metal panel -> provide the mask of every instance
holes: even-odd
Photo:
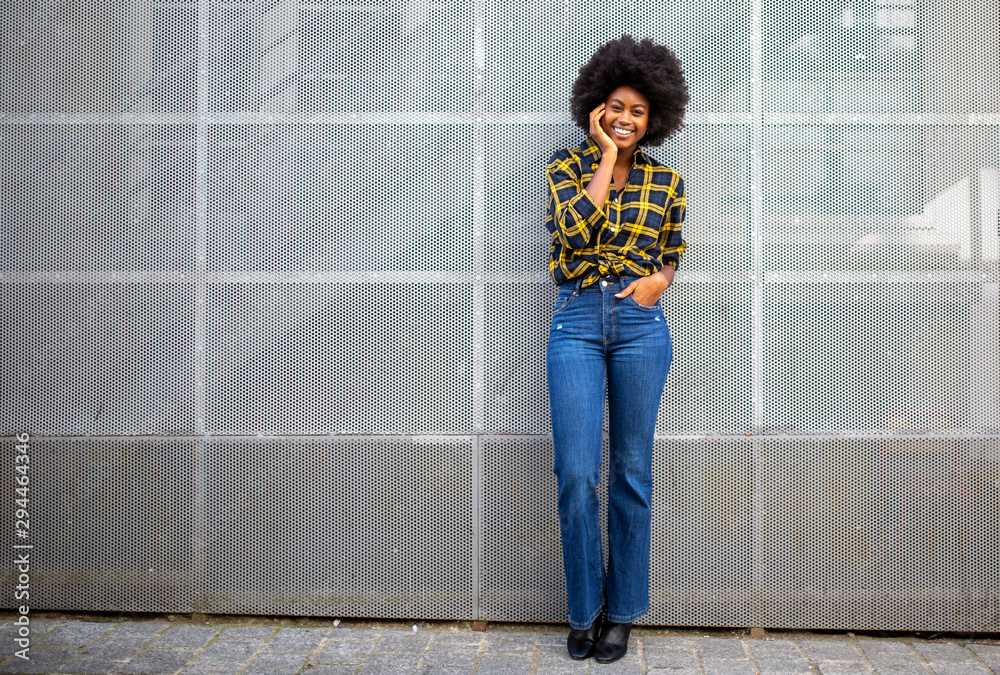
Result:
[[[0,69],[0,113],[139,113],[148,112],[195,113],[196,42],[198,34],[194,2],[156,3],[148,0],[126,3],[108,3],[84,0],[67,5],[29,0],[17,0],[6,5],[2,34],[7,50]]]
[[[202,612],[382,617],[454,618],[472,615],[472,439],[459,437],[440,439],[371,437],[333,440],[237,440],[212,442],[207,449],[206,569]]]
[[[366,123],[351,124],[211,125],[209,129],[208,225],[207,264],[209,270],[301,271],[342,271],[349,280],[378,280],[379,271],[469,272],[472,249],[472,125],[431,125]]]
[[[29,540],[14,537],[13,508],[4,523],[10,525],[5,540],[11,551],[30,556],[28,594],[15,601],[17,574],[10,563],[5,564],[0,600],[5,608],[27,604],[32,609],[150,612],[191,612],[202,585],[192,562],[192,496],[194,480],[194,443],[189,440],[161,440],[120,438],[96,440],[32,440],[28,452]],[[2,481],[6,494],[15,495],[15,471],[7,470]],[[5,458],[13,456],[13,443],[5,441]],[[30,544],[33,548],[14,551],[13,544]],[[12,458],[4,464],[13,468]]]
[[[989,631],[995,626],[998,608],[996,589],[1000,580],[998,488],[1000,481],[1000,446],[995,439],[988,441],[971,438],[884,438],[850,439],[832,437],[824,440],[763,440],[755,443],[762,467],[762,569],[760,591],[763,625],[812,628]]]
[[[87,271],[137,272],[189,270],[193,269],[193,240],[194,196],[190,188],[195,182],[194,125],[114,123],[116,118],[107,116],[104,121],[81,123],[45,118],[48,123],[34,124],[22,118],[20,123],[0,124],[0,170],[3,180],[4,243],[0,256],[4,271],[78,272]]]
[[[6,389],[0,400],[0,416],[4,435],[28,431],[33,435],[186,435],[193,432],[193,366],[191,359],[193,340],[193,286],[185,283],[132,283],[110,275],[103,282],[33,281],[0,284],[0,305],[3,323],[18,333],[4,348],[2,360]]]
[[[471,383],[472,363],[469,317],[470,285],[451,283],[217,283],[208,288],[207,426],[211,433],[246,434],[469,433],[472,423]]]
[[[565,114],[568,109],[570,88],[579,68],[602,42],[629,33],[637,37],[648,37],[671,46],[682,60],[692,91],[691,112],[749,113],[747,72],[750,58],[746,45],[750,32],[750,6],[745,2],[722,0],[712,2],[674,4],[648,0],[625,3],[608,0],[538,0],[513,4],[489,0],[485,1],[486,78],[490,85],[486,93],[485,111],[497,114],[523,113],[529,120],[539,113]]]

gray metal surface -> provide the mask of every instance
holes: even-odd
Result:
[[[627,32],[671,45],[684,62],[692,96],[684,131],[650,154],[680,171],[687,185],[686,256],[663,305],[676,347],[656,429],[651,624],[923,630],[1000,630],[1000,71],[1000,6],[996,0],[874,0],[833,5],[797,2],[540,0],[512,5],[491,0],[349,4],[138,0],[127,4],[15,2],[0,32],[9,53],[0,62],[0,310],[9,334],[3,354],[0,432],[12,467],[14,433],[31,434],[35,608],[563,621],[565,606],[543,355],[555,289],[547,273],[544,166],[553,149],[581,141],[567,111],[571,82],[596,45]],[[0,603],[13,607],[12,584],[3,584]],[[0,574],[15,579],[8,556]]]
[[[459,437],[444,440],[373,437],[334,441],[240,440],[212,442],[207,449],[206,566],[199,612],[441,618],[472,615],[471,575],[473,552],[470,535],[472,515],[472,439]]]

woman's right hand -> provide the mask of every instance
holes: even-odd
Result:
[[[616,156],[618,149],[609,135],[604,130],[600,124],[600,120],[604,113],[606,104],[602,103],[590,113],[590,134],[602,151],[602,155],[610,153]]]

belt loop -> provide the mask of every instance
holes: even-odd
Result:
[[[584,278],[583,276],[579,276],[574,282],[574,293],[578,295],[580,293]]]

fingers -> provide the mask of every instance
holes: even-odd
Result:
[[[632,282],[623,290],[616,294],[616,297],[622,298],[626,297],[633,292],[638,285],[638,280]]]
[[[593,137],[600,128],[599,120],[604,113],[605,104],[603,102],[590,113],[590,132]]]
[[[624,298],[631,294],[634,301],[641,305],[649,307],[655,304],[657,297],[652,298],[651,302],[640,300],[640,296],[634,292],[640,287],[642,279],[640,279],[630,283],[627,287],[615,295],[619,298]],[[645,296],[648,291],[644,291],[642,295]]]

